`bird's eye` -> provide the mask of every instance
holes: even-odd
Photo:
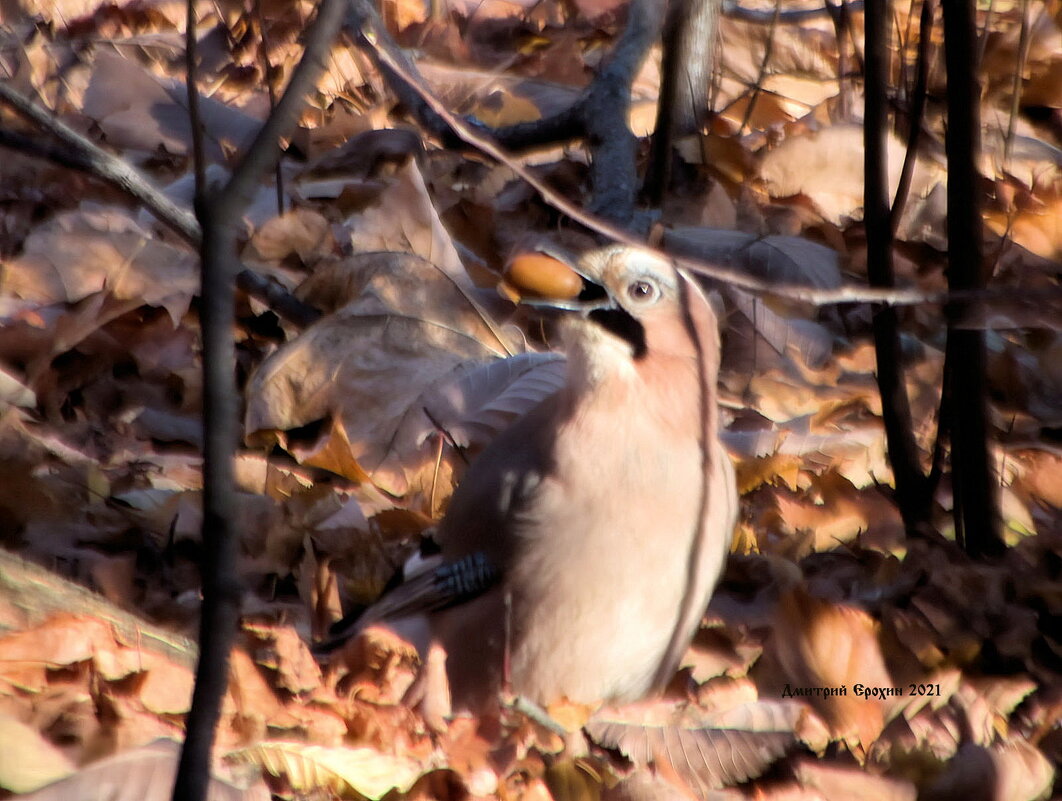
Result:
[[[632,300],[642,302],[655,299],[658,293],[657,287],[652,282],[645,280],[637,280],[630,283],[627,288],[627,294]]]

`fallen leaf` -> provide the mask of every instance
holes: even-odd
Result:
[[[256,764],[276,777],[283,777],[293,791],[303,793],[328,789],[344,798],[366,798],[377,801],[392,790],[406,792],[426,770],[425,766],[411,759],[382,753],[370,748],[331,748],[296,742],[271,741],[228,753],[226,757],[229,761]]]

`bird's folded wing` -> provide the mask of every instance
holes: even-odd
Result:
[[[422,569],[387,592],[359,615],[345,619],[332,631],[327,639],[315,645],[314,650],[319,653],[329,653],[368,626],[440,610],[474,598],[490,589],[499,579],[499,571],[482,552],[474,552],[455,560],[445,562],[440,555],[424,561]]]

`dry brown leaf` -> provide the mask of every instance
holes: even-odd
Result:
[[[822,499],[818,502],[807,497],[807,493],[795,495],[779,490],[773,493],[777,509],[776,525],[783,531],[807,534],[813,550],[824,551],[854,540],[861,535],[870,534],[876,538],[902,534],[902,522],[893,503],[885,498],[875,489],[858,491],[842,479],[822,493]],[[822,483],[812,481],[813,489]]]
[[[342,664],[352,672],[350,682],[352,691],[358,698],[377,705],[392,705],[400,703],[405,694],[416,679],[421,661],[416,648],[390,629],[382,626],[370,626],[344,645],[340,655]]]
[[[98,207],[61,214],[36,229],[25,242],[22,256],[7,265],[0,288],[3,292],[44,304],[58,302],[75,303],[91,296],[165,307],[176,324],[187,311],[199,281],[195,255],[155,239],[140,227],[123,209]],[[68,335],[61,338],[75,343],[82,338]]]
[[[702,627],[687,650],[679,666],[691,668],[691,677],[700,684],[716,677],[743,677],[762,651],[759,643],[745,641],[736,637],[726,628],[719,629]],[[708,689],[702,686],[701,693]]]
[[[387,179],[385,187],[370,207],[346,220],[351,232],[351,241],[356,251],[388,251],[409,252],[419,256],[443,271],[460,287],[470,288],[470,283],[452,240],[435,209],[419,168],[414,160],[409,160]]]
[[[5,411],[12,406],[26,408],[34,408],[37,404],[36,394],[25,384],[21,378],[0,365],[0,411]]]
[[[40,14],[43,18],[58,26],[64,26],[80,18],[88,16],[104,4],[103,0],[47,0],[47,2],[25,2],[25,11],[34,14]]]
[[[231,714],[241,727],[244,742],[265,738],[269,728],[282,730],[295,728],[300,724],[298,711],[289,709],[291,705],[282,700],[276,689],[266,682],[264,673],[249,655],[240,648],[235,648],[230,655],[230,683],[223,710],[226,715]]]
[[[152,654],[144,653],[142,667],[144,675],[139,687],[138,698],[147,710],[158,715],[178,715],[187,713],[191,706],[194,675],[189,667],[177,664]]]
[[[430,484],[432,453],[394,453],[391,444],[395,432],[409,414],[423,414],[418,403],[423,391],[434,383],[450,380],[493,354],[475,337],[423,320],[392,314],[364,315],[343,311],[318,322],[264,363],[249,382],[245,429],[250,434],[264,430],[289,430],[335,415],[342,421],[354,460],[379,486],[397,495]]]
[[[317,212],[304,208],[295,208],[267,222],[254,233],[243,252],[243,258],[255,260],[282,260],[291,255],[297,256],[304,265],[317,259],[332,254],[335,244],[328,219]]]
[[[859,125],[834,125],[806,135],[790,137],[764,156],[760,168],[760,177],[773,197],[782,197],[803,194],[812,200],[826,219],[839,225],[846,219],[862,219],[863,191],[863,130]],[[910,190],[912,197],[925,197],[940,179],[940,169],[919,161]],[[895,136],[890,135],[888,142],[889,191],[894,195],[897,188],[906,148]],[[904,216],[912,213],[909,207]]]
[[[1056,260],[1062,259],[1062,198],[1055,198],[1042,207],[1019,212],[1015,214],[991,213],[986,215],[986,226],[1000,236],[1005,237],[1033,253],[1047,259]]]
[[[365,314],[391,312],[429,320],[470,333],[500,354],[513,353],[519,345],[512,332],[500,332],[476,302],[467,278],[457,281],[443,269],[416,255],[402,252],[381,251],[359,253],[341,260],[328,260],[316,266],[313,273],[296,291],[297,297],[325,312],[343,310]]]
[[[569,107],[578,99],[580,86],[504,73],[426,61],[419,65],[423,75],[435,88],[441,98],[452,108],[457,108],[484,121],[492,117],[517,121],[528,121],[558,113]]]
[[[1030,496],[1057,509],[1062,508],[1062,456],[1049,450],[1030,449],[1008,453],[1008,458],[1016,461],[1022,467],[1016,479],[1016,488],[1022,490]]]
[[[833,347],[833,335],[824,327],[813,321],[780,314],[762,300],[738,289],[727,288],[726,295],[736,309],[748,319],[758,334],[783,357],[792,354],[811,370],[823,367],[831,355]]]
[[[103,622],[74,615],[55,615],[42,625],[26,631],[10,633],[0,638],[0,662],[7,664],[27,662],[47,667],[67,666],[91,660],[100,648],[114,648],[114,637]]]
[[[741,82],[742,89],[755,85],[758,80],[768,37],[772,37],[770,68],[772,73],[793,74],[826,81],[836,81],[836,58],[835,33],[828,17],[813,19],[799,25],[782,25],[772,31],[771,26],[760,23],[734,19],[725,16],[720,19],[720,37],[728,46],[719,50],[724,74],[737,77]]]
[[[739,455],[745,457],[736,463],[737,488],[740,495],[745,495],[764,485],[784,486],[793,491],[797,491],[800,485],[800,472],[804,461],[797,456],[773,453],[763,457],[751,457],[743,449],[739,450],[733,446],[737,438],[723,438],[731,455]]]
[[[421,135],[418,131],[405,128],[386,128],[364,130],[347,139],[344,143],[318,156],[303,172],[303,177],[346,177],[362,179],[375,179],[387,174],[410,160],[423,154]]]
[[[757,701],[758,693],[756,686],[748,677],[731,678],[718,673],[716,677],[702,684],[697,690],[696,701],[698,706],[709,714],[723,710],[727,710]]]
[[[694,227],[684,227],[666,231],[664,235],[664,245],[669,251],[711,262],[720,262],[744,270],[757,277],[771,282],[801,284],[819,288],[834,288],[842,284],[838,252],[802,237],[774,235],[760,236],[739,231]]]
[[[968,743],[962,746],[948,764],[943,772],[920,796],[928,801],[950,801],[958,798],[975,799],[987,801],[1036,801],[1049,797],[1056,770],[1038,749],[1023,740],[1011,739],[987,748]]]
[[[266,623],[245,621],[242,628],[261,642],[254,655],[256,663],[276,672],[276,682],[278,687],[296,695],[306,693],[321,686],[322,680],[321,669],[304,642],[292,627]]]
[[[82,111],[88,117],[96,121],[112,145],[151,153],[162,147],[170,153],[183,154],[191,152],[191,129],[187,105],[187,91],[183,81],[159,78],[146,71],[134,60],[104,50],[96,55],[93,66],[92,79],[86,92]],[[226,157],[251,140],[261,125],[260,121],[213,98],[200,97],[200,114],[207,157],[212,162],[224,163]]]
[[[562,370],[555,356],[527,355],[494,363],[493,356],[512,346],[471,301],[469,295],[434,266],[411,254],[377,252],[326,265],[304,284],[302,296],[314,303],[333,296],[353,298],[340,310],[315,324],[263,363],[249,384],[246,429],[253,439],[263,439],[263,432],[292,430],[318,420],[336,418],[328,437],[308,449],[301,445],[300,458],[359,480],[368,475],[381,488],[398,495],[438,487],[442,497],[449,494],[454,453],[447,448],[440,466],[437,444],[441,435],[458,445],[480,447],[504,425],[555,390]]]
[[[295,443],[285,443],[285,448],[297,458],[300,464],[312,467],[318,467],[360,483],[372,480],[370,476],[354,456],[352,444],[341,419],[333,417],[327,431],[307,448]],[[253,441],[257,441],[260,434],[256,433]]]
[[[470,791],[477,795],[489,795],[497,791],[498,777],[493,765],[492,753],[494,746],[491,740],[492,732],[475,719],[462,716],[453,719],[444,733],[440,735],[440,740],[444,745],[444,750],[448,757],[448,766],[460,776]]]
[[[886,668],[877,637],[877,624],[864,612],[854,607],[837,605],[811,597],[799,586],[787,591],[779,603],[770,649],[781,664],[790,694],[808,699],[827,721],[835,738],[845,741],[856,754],[864,754],[881,733],[890,699],[901,697],[902,689],[896,687]]]

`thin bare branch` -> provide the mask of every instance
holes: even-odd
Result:
[[[198,249],[202,234],[199,223],[190,211],[176,204],[127,163],[103,149],[63,123],[47,111],[0,82],[0,100],[14,108],[55,136],[56,142],[26,136],[0,127],[0,146],[8,147],[87,174],[105,182],[137,201],[190,245]],[[242,269],[236,276],[237,284],[242,291],[263,301],[282,318],[300,327],[305,327],[320,317],[319,312],[301,301],[279,285],[248,269]]]
[[[893,237],[888,200],[887,140],[889,131],[887,88],[889,76],[889,0],[867,0],[865,27],[864,213],[867,243],[867,272],[870,283],[878,287],[892,287],[895,283],[893,264]],[[907,530],[912,533],[927,527],[930,507],[921,455],[914,437],[910,405],[903,368],[898,316],[895,307],[880,306],[874,309],[872,320],[876,358],[876,378],[882,402],[882,414],[889,458],[895,477],[896,499]]]
[[[291,134],[308,96],[323,71],[349,0],[321,0],[314,20],[306,36],[304,50],[285,91],[223,188],[216,192],[207,191],[196,201],[196,214],[202,228],[200,318],[203,347],[203,525],[202,602],[199,634],[200,652],[191,707],[186,720],[186,733],[173,793],[173,801],[201,801],[206,798],[215,732],[228,682],[229,659],[241,612],[243,590],[238,571],[240,532],[238,527],[239,499],[235,483],[235,456],[241,434],[239,418],[239,392],[236,382],[235,315],[236,225],[263,176],[278,162],[281,140]]]
[[[254,0],[254,12],[261,41],[258,49],[269,101],[270,114],[275,110],[277,103],[275,80],[277,71],[269,57],[270,43],[265,18],[262,11],[262,0]],[[278,215],[282,215],[285,210],[285,185],[282,167],[278,159],[273,171],[274,175]]]
[[[1030,9],[1028,0],[1021,0],[1019,8],[1021,16],[1017,61],[1015,65],[1007,130],[1004,139],[1003,165],[1005,169],[1008,164],[1013,142],[1016,124],[1020,109],[1022,92],[1021,90],[1029,46],[1029,19]]]
[[[201,198],[206,189],[205,184],[206,163],[203,144],[204,132],[200,109],[197,73],[197,18],[195,10],[195,0],[187,0],[186,8],[185,55],[186,79],[186,92],[192,144],[192,150],[195,181],[195,198]]]
[[[603,237],[633,246],[646,247],[644,241],[608,221],[585,210],[556,191],[491,139],[479,134],[466,122],[449,111],[444,104],[410,74],[384,48],[377,48],[375,56],[419,93],[425,103],[459,135],[463,141],[505,165],[537,191],[547,204]],[[881,290],[858,286],[848,286],[831,289],[817,289],[802,285],[773,283],[756,278],[740,270],[703,263],[662,253],[665,258],[670,258],[692,272],[762,295],[774,295],[817,305],[864,302],[880,302],[895,305],[909,305],[927,302],[941,302],[944,298],[943,293],[927,293],[914,289]],[[373,29],[367,28],[361,31],[368,43],[376,48],[377,37]]]
[[[891,230],[894,236],[899,227],[909,194],[921,141],[927,95],[928,77],[933,54],[932,31],[934,20],[934,5],[937,0],[923,0],[920,16],[919,35],[915,84],[909,106],[907,148],[891,212]]]
[[[263,175],[272,169],[280,154],[280,142],[291,134],[303,109],[306,98],[327,66],[327,59],[350,0],[322,0],[318,7],[317,16],[307,36],[303,54],[275,108],[261,128],[228,182],[215,201],[216,211],[229,214],[231,209],[244,207],[252,198],[255,187]]]
[[[144,204],[149,210],[191,244],[198,245],[200,234],[198,222],[188,210],[180,207],[153,186],[130,165],[99,147],[65,124],[49,111],[18,93],[10,84],[0,81],[0,100],[45,131],[51,134],[70,151],[59,157],[57,149],[51,149],[47,157],[58,163],[93,174]]]

